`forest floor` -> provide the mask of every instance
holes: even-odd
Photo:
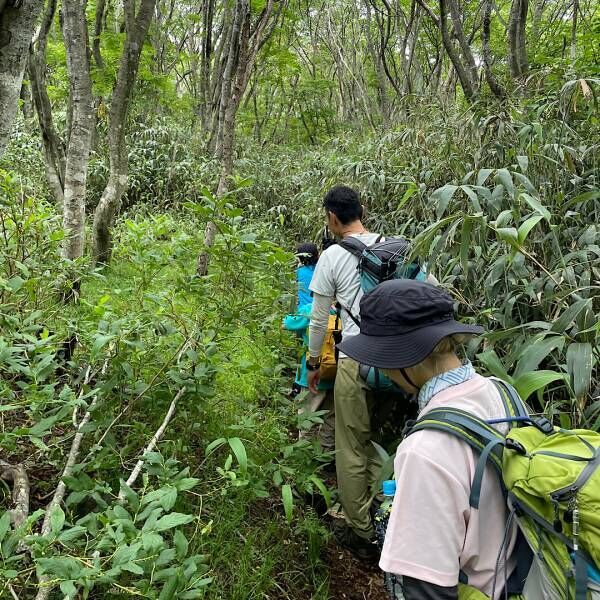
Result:
[[[387,600],[387,595],[384,586],[383,575],[376,563],[370,563],[358,560],[349,552],[343,549],[332,540],[327,546],[324,553],[323,560],[330,574],[329,587],[329,598],[336,600]]]

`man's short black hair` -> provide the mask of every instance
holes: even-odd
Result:
[[[319,255],[318,249],[316,245],[312,243],[303,243],[298,246],[296,251],[296,255],[302,264],[306,266],[316,265],[318,261]]]
[[[363,209],[358,192],[347,186],[340,185],[333,188],[327,193],[324,199],[323,204],[326,209],[334,214],[343,225],[346,225],[362,218],[363,214]]]

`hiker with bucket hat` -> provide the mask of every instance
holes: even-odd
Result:
[[[516,538],[516,529],[508,520],[508,511],[498,477],[491,466],[485,466],[478,510],[470,506],[470,492],[478,460],[474,450],[461,440],[442,431],[428,429],[414,432],[403,440],[398,448],[394,464],[395,477],[397,486],[380,561],[382,570],[402,576],[404,598],[408,600],[502,597],[505,580],[513,573],[515,563],[512,554]],[[427,283],[410,280],[393,280],[381,284],[362,298],[360,306],[360,334],[345,340],[339,345],[340,350],[356,361],[377,367],[407,392],[418,394],[420,417],[435,408],[459,409],[485,420],[501,419],[506,416],[504,403],[494,382],[476,373],[469,361],[461,361],[457,354],[459,347],[471,338],[482,333],[483,328],[458,322],[454,317],[453,300],[444,290]],[[494,426],[505,434],[506,423]]]

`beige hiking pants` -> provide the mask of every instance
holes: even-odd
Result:
[[[374,533],[369,511],[369,501],[371,493],[371,487],[379,478],[382,462],[372,443],[371,419],[374,403],[373,394],[359,374],[359,364],[352,359],[344,358],[339,360],[334,392],[335,416],[335,440],[337,479],[340,500],[346,520],[356,533],[365,538],[371,538]]]

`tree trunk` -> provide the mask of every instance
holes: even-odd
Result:
[[[88,55],[88,35],[86,17],[86,0],[62,0],[62,28],[67,54],[67,66],[70,83],[70,106],[72,114],[68,139],[64,184],[63,226],[66,233],[66,237],[63,252],[65,258],[73,260],[83,256],[85,237],[85,201],[87,174],[92,135],[92,97],[90,71]]]
[[[469,53],[471,64],[465,65],[462,60],[453,44],[452,38],[448,30],[447,21],[448,4],[450,4],[450,11],[453,15],[453,22],[456,11],[455,8],[454,0],[439,0],[440,12],[439,25],[443,43],[447,53],[454,67],[464,93],[468,101],[472,101],[475,97],[478,91],[478,78],[473,80],[472,75],[474,60],[469,48]],[[461,47],[465,44],[469,45],[464,38],[464,34],[462,34],[462,40],[459,40]],[[459,35],[455,23],[455,34]],[[459,31],[462,33],[462,24]],[[467,61],[469,57],[464,57]],[[460,16],[458,18],[460,22]]]
[[[517,78],[525,74],[528,69],[528,62],[526,46],[526,24],[528,9],[528,0],[513,0],[511,6],[509,17],[508,30],[509,48],[508,57],[510,73],[513,78]]]
[[[578,22],[579,4],[579,0],[574,0],[573,5],[573,13],[571,34],[570,55],[570,59],[573,64],[576,60],[577,54],[577,28]]]
[[[201,59],[200,90],[201,108],[201,113],[200,113],[203,132],[207,132],[209,128],[211,109],[210,84],[210,66],[213,49],[212,33],[214,13],[214,0],[204,0],[203,13],[203,33]]]
[[[45,169],[49,185],[58,206],[62,208],[64,199],[65,164],[66,160],[64,144],[55,129],[53,119],[51,103],[48,96],[46,84],[46,56],[47,38],[56,10],[56,0],[50,0],[46,7],[41,27],[37,38],[31,46],[28,64],[28,69],[33,99],[37,114],[44,152]]]
[[[101,47],[100,47],[102,27],[104,15],[106,8],[106,0],[98,0],[97,2],[95,18],[94,33],[92,47],[95,65],[100,69],[104,69],[104,64],[101,53]]]
[[[491,14],[492,10],[492,0],[484,0],[483,11],[482,36],[482,50],[485,73],[488,84],[493,94],[500,99],[504,99],[506,95],[502,87],[499,83],[494,74],[492,68],[492,55],[490,47]]]
[[[31,42],[38,17],[43,6],[43,0],[6,0],[0,3],[0,152],[0,158],[6,149],[18,107],[23,77],[27,59],[29,46]]]
[[[385,126],[389,125],[390,114],[387,85],[387,79],[385,70],[382,59],[384,49],[382,48],[380,52],[377,52],[375,46],[371,29],[372,23],[371,5],[369,0],[364,1],[367,18],[365,26],[367,47],[375,72],[377,83],[377,91],[382,121]]]
[[[219,121],[216,146],[216,154],[220,158],[221,168],[216,197],[221,197],[227,192],[233,165],[234,140],[236,115],[247,86],[259,50],[272,33],[275,25],[287,2],[281,0],[277,13],[273,14],[274,0],[268,0],[255,27],[251,31],[251,12],[248,0],[236,0],[236,4],[230,38],[230,43],[226,50],[228,54],[224,69],[218,117]],[[208,272],[209,258],[207,250],[203,250],[198,256],[196,272],[199,277],[205,276]],[[208,249],[214,245],[217,228],[215,222],[209,221],[205,229],[204,247]]]
[[[112,249],[111,230],[113,219],[119,208],[123,193],[127,190],[128,170],[128,156],[125,140],[125,127],[131,98],[137,75],[142,48],[155,10],[156,0],[143,0],[136,16],[134,0],[125,0],[126,39],[115,86],[113,91],[110,110],[108,139],[109,147],[109,178],[94,215],[93,232],[93,255],[94,263],[109,263]]]

